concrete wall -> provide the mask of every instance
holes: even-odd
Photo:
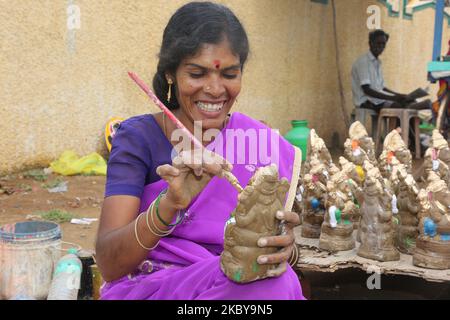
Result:
[[[158,111],[126,76],[129,69],[137,72],[147,83],[151,83],[163,29],[173,12],[187,0],[22,0],[18,1],[0,0],[0,146],[0,174],[38,165],[46,166],[66,149],[72,149],[82,155],[95,151],[105,152],[103,133],[105,122],[112,116],[128,116]],[[244,74],[243,89],[235,109],[268,122],[283,133],[289,131],[291,119],[306,119],[330,145],[334,133],[339,134],[341,144],[347,132],[341,110],[334,45],[332,6],[314,3],[307,0],[227,0],[220,2],[229,6],[242,21],[248,32],[252,51]],[[387,17],[387,9],[382,7],[382,27],[392,34],[391,40],[383,57],[387,82],[394,89],[408,91],[419,85],[426,85],[426,62],[431,58],[434,10],[427,10],[417,13],[412,21]],[[380,4],[375,1],[347,0],[336,0],[336,8],[339,50],[347,113],[351,112],[350,68],[354,59],[367,50],[366,8],[371,4]],[[81,29],[67,29],[67,8],[76,4],[81,10]],[[444,39],[448,39],[448,30],[446,26]]]

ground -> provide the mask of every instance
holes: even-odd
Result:
[[[31,172],[26,172],[0,177],[0,225],[39,218],[40,213],[56,209],[70,213],[76,218],[99,218],[104,194],[105,176],[64,176],[53,174],[44,175],[41,169]],[[98,226],[98,221],[88,225],[78,225],[67,222],[60,223],[62,230],[62,241],[73,243],[86,250],[94,250],[95,244],[95,238]],[[46,187],[51,187],[58,183],[67,181],[67,192],[50,193]],[[63,244],[63,248],[69,248],[69,244]]]

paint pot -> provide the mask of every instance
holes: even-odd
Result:
[[[46,299],[51,285],[54,268],[61,254],[61,230],[58,224],[52,222],[40,221],[28,221],[5,225],[0,228],[0,299],[12,299],[15,297],[24,296],[33,299]]]
[[[94,264],[90,266],[90,268],[92,276],[92,287],[93,299],[95,300],[99,300],[100,298],[100,293],[101,287],[103,283],[103,279],[101,274],[96,264]]]

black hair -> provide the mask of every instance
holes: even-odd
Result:
[[[384,31],[380,29],[376,29],[378,30],[371,31],[369,34],[369,43],[371,43],[375,41],[377,37],[381,36],[385,36],[387,41],[389,40],[389,34]]]
[[[172,110],[180,108],[176,96],[176,84],[172,86],[172,97],[170,101],[167,101],[167,93],[169,88],[166,77],[167,73],[174,76],[178,67],[183,59],[196,54],[203,44],[218,44],[223,40],[227,39],[231,47],[232,52],[240,57],[241,71],[247,59],[249,51],[249,45],[247,35],[244,28],[238,19],[230,9],[222,5],[209,2],[191,2],[178,9],[169,21],[164,31],[161,49],[159,55],[159,60],[156,73],[153,79],[153,86],[155,93],[161,101],[165,103],[168,108]]]

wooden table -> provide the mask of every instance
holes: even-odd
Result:
[[[335,253],[329,253],[318,248],[319,239],[309,239],[301,237],[301,225],[294,230],[296,238],[296,242],[300,247],[300,258],[297,266],[301,271],[334,272],[341,269],[354,268],[358,268],[371,273],[377,272],[382,274],[403,275],[417,277],[432,282],[436,282],[443,283],[450,282],[450,269],[444,270],[434,270],[417,267],[412,264],[412,255],[401,254],[400,261],[385,262],[381,262],[360,257],[356,253],[360,243],[356,242],[356,248],[350,251],[343,251]],[[356,239],[356,230],[354,235]]]

